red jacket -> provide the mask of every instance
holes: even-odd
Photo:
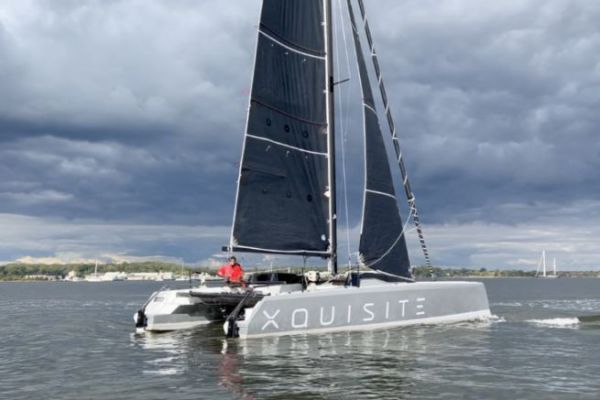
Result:
[[[231,274],[232,270],[232,266],[230,264],[226,264],[226,265],[221,266],[216,274],[224,278],[229,278]]]
[[[232,266],[232,270],[230,276],[230,281],[233,282],[238,282],[238,283],[242,282],[243,278],[244,272],[241,266],[241,265],[236,263]]]
[[[239,283],[242,282],[244,273],[243,269],[240,264],[237,263],[233,265],[228,264],[224,265],[218,270],[217,274],[222,277],[231,282]]]

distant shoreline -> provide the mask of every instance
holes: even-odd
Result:
[[[530,276],[510,276],[508,275],[500,276],[455,275],[451,276],[425,277],[416,277],[415,281],[438,281],[467,279],[470,280],[483,280],[506,279],[525,279],[546,280],[542,277]],[[71,281],[59,279],[24,279],[16,279],[6,280],[0,279],[0,283],[61,283],[78,284],[82,283],[93,284],[105,284],[109,282],[120,284],[124,282],[159,282],[159,281],[149,280],[134,280],[112,281],[102,281],[94,282],[82,280],[83,281]],[[561,276],[557,279],[600,279],[600,276],[584,274],[585,275],[574,275],[576,276],[566,275]],[[166,281],[160,281],[164,283],[179,282],[183,282],[183,281],[170,280]]]
[[[68,276],[82,278],[95,272],[96,265],[90,263],[72,264],[40,264],[11,263],[0,266],[0,281],[48,281],[52,280],[61,281]],[[509,277],[531,278],[536,277],[536,272],[532,270],[516,270],[477,268],[448,268],[419,266],[412,269],[412,273],[416,280],[431,279],[487,279]],[[213,274],[217,271],[215,267],[197,266],[193,267],[180,264],[149,261],[151,262],[141,262],[114,264],[98,264],[97,269],[97,274],[112,273],[138,274],[143,273],[171,273],[176,276],[187,276],[192,274],[209,273]],[[559,278],[600,277],[600,271],[567,271],[559,272]],[[299,266],[280,266],[271,268],[275,270],[283,270],[295,273],[302,273],[305,269]],[[258,271],[257,267],[246,268],[246,272]],[[310,267],[307,269],[322,270],[324,268]]]

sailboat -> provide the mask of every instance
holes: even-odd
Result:
[[[536,272],[536,277],[549,278],[556,278],[558,277],[556,269],[556,259],[557,258],[553,257],[553,273],[551,274],[547,274],[546,261],[546,251],[544,250],[543,249],[542,253]],[[540,274],[541,271],[541,276]]]
[[[352,4],[347,0],[348,15],[351,22],[362,93],[365,164],[365,178],[359,250],[360,269],[341,274],[338,268],[335,112],[334,88],[341,83],[335,80],[333,62],[332,0],[263,0],[259,26],[251,93],[237,186],[230,243],[223,249],[229,253],[244,252],[327,259],[330,280],[310,284],[300,275],[302,285],[288,276],[276,291],[268,288],[255,289],[251,282],[245,290],[196,288],[180,294],[170,291],[174,299],[192,298],[198,313],[206,322],[208,311],[225,304],[228,308],[224,329],[227,335],[241,338],[370,329],[417,324],[449,323],[491,318],[485,286],[479,282],[415,282],[410,273],[410,260],[389,162]],[[415,198],[409,183],[362,0],[358,0],[366,34],[404,189],[426,261],[430,262],[417,211]],[[151,330],[150,319],[173,318],[151,309],[156,299],[163,301],[165,292],[155,294],[148,307],[143,307],[135,318],[139,328]],[[229,302],[233,293],[235,304]]]
[[[337,239],[334,89],[336,85],[333,64],[332,0],[263,0],[248,117],[239,175],[232,231],[227,251],[262,253],[326,258],[331,276],[338,276]],[[479,282],[415,282],[410,275],[410,262],[383,135],[380,127],[352,3],[348,0],[347,7],[352,28],[362,92],[365,153],[365,179],[362,222],[359,247],[360,263],[372,271],[349,273],[344,285],[331,281],[297,292],[265,297],[251,307],[246,307],[241,318],[229,318],[224,328],[228,334],[244,338],[314,332],[369,329],[414,324],[444,323],[490,318],[490,312],[485,287]],[[368,24],[363,2],[358,0],[384,105],[413,218],[418,222],[414,197],[409,185]]]
[[[85,279],[88,282],[101,282],[105,280],[98,274],[98,262],[99,261],[95,260],[94,273],[86,276]]]

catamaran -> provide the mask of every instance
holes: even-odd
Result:
[[[358,250],[361,269],[341,274],[338,268],[335,108],[334,89],[344,82],[335,80],[333,59],[332,0],[263,0],[261,10],[252,86],[237,187],[232,229],[226,252],[245,252],[327,259],[331,280],[309,284],[300,275],[300,284],[293,280],[257,288],[251,284],[244,288],[220,287],[209,293],[208,287],[188,290],[177,296],[222,310],[208,319],[225,321],[224,330],[227,335],[244,338],[337,331],[373,329],[418,324],[431,324],[490,319],[491,315],[484,285],[478,282],[416,282],[411,275],[405,233],[408,225],[402,222],[386,148],[361,42],[359,27],[364,28],[397,163],[399,168],[411,218],[415,226],[426,262],[430,263],[413,192],[410,185],[363,2],[358,0],[362,24],[357,23],[352,1],[347,0],[348,19],[351,25],[362,94],[365,169],[362,218]],[[152,330],[149,321],[162,315],[152,312],[151,305],[166,292],[159,292],[140,312],[136,320],[142,329]],[[205,322],[209,313],[196,307]]]

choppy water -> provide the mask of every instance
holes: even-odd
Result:
[[[184,332],[136,336],[133,332],[132,314],[160,284],[139,282],[93,283],[0,283],[0,399],[264,399],[452,399],[456,398],[529,399],[600,399],[600,326],[578,324],[575,315],[600,313],[600,279],[491,279],[485,281],[493,313],[499,318],[489,323],[403,328],[364,332],[298,336],[241,341],[223,339],[220,326]]]

